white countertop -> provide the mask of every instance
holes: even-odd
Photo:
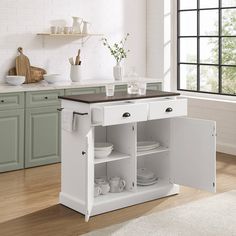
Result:
[[[13,86],[6,83],[0,83],[0,93],[20,92],[35,91],[49,90],[60,89],[84,88],[89,87],[95,87],[106,86],[104,85],[109,84],[120,85],[129,83],[127,77],[126,79],[122,81],[104,80],[86,80],[79,82],[73,82],[69,81],[61,82],[53,84],[49,84],[45,81],[42,81],[38,83],[30,84],[24,84],[20,86]],[[163,80],[161,79],[147,78],[143,77],[138,79],[144,81],[147,83],[152,83],[163,82]]]

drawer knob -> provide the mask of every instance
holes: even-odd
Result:
[[[1,100],[1,103],[4,103],[4,100]]]
[[[123,114],[123,117],[126,118],[130,117],[132,115],[128,112],[127,112]]]
[[[45,98],[46,99],[48,99],[47,95]]]
[[[173,111],[174,110],[170,107],[166,109],[166,113],[167,111],[168,113]]]
[[[84,151],[82,151],[82,155],[85,156],[86,154],[86,152]]]
[[[57,111],[62,112],[64,108],[58,108]]]

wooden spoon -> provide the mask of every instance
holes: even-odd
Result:
[[[76,55],[75,65],[79,65],[80,61],[80,54],[81,50],[79,48],[78,53],[77,57]]]
[[[20,47],[19,46],[18,51],[20,54],[16,59],[16,74],[18,75],[25,76],[26,78],[26,82],[24,83],[30,83],[31,81],[30,63],[30,62],[28,58],[28,57],[23,54],[23,49],[24,48]]]

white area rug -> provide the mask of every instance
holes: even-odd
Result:
[[[232,236],[236,236],[236,190],[211,197],[166,210],[146,216],[142,217],[120,224],[86,234],[86,236],[160,236]]]

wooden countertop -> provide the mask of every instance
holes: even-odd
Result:
[[[68,100],[77,102],[88,103],[88,104],[95,103],[99,103],[112,102],[128,100],[140,99],[155,98],[161,97],[178,96],[180,95],[180,93],[168,92],[159,91],[147,90],[147,91],[146,95],[131,95],[126,93],[128,92],[115,92],[114,96],[108,97],[107,97],[105,93],[95,94],[71,95],[73,96],[59,96],[60,99]]]

